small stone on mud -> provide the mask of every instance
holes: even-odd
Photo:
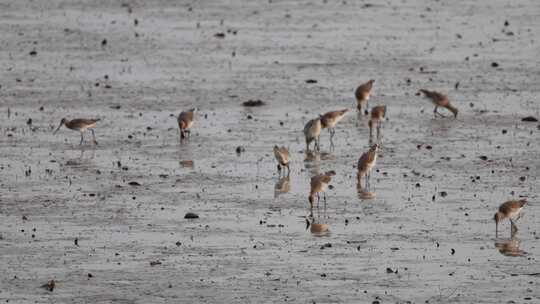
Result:
[[[506,128],[505,130],[504,128],[502,131],[502,134],[506,134],[507,132]]]
[[[455,249],[452,248],[451,251],[451,255],[454,255],[455,253]]]
[[[93,278],[93,275],[90,273],[88,273],[88,278]]]
[[[150,263],[150,267],[151,266],[161,265],[162,264],[161,261],[151,261]]]
[[[394,273],[394,271],[389,267],[386,268],[386,273]]]
[[[441,197],[446,197],[447,196],[447,192],[446,191],[442,191],[439,193]]]
[[[247,119],[253,119],[253,116],[251,115],[247,115]]]
[[[488,158],[488,157],[483,155],[483,156],[478,157],[482,160],[486,161]]]
[[[491,64],[492,65],[490,66],[495,68],[499,66],[500,65],[496,62],[492,62]]]
[[[198,217],[200,216],[195,213],[189,212],[185,214],[184,218],[187,219],[195,219],[200,218]]]
[[[107,39],[103,39],[101,43],[102,46],[106,46],[107,44]]]
[[[245,148],[241,146],[238,146],[236,149],[236,153],[239,154],[243,153],[244,151],[245,153]]]
[[[219,38],[225,38],[225,33],[220,32],[215,34],[214,33],[214,37]]]
[[[522,182],[526,180],[526,177],[525,176],[521,176],[519,179],[521,182],[522,180]]]
[[[141,184],[140,183],[135,181],[132,181],[128,183],[130,186],[141,186]]]
[[[174,244],[177,246],[181,246],[183,244],[179,241],[178,241]]]
[[[262,106],[266,104],[261,100],[257,99],[251,100],[250,98],[250,100],[243,102],[243,106],[249,107],[253,107]]]
[[[32,56],[36,56],[37,55],[37,51],[33,50],[30,52],[29,51],[29,55]]]
[[[319,82],[318,81],[314,79],[308,79],[304,81],[307,82],[305,83],[312,84]]]
[[[532,116],[528,116],[523,118],[522,117],[522,121],[527,122],[538,122],[538,119]]]

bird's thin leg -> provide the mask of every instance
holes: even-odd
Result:
[[[514,228],[516,231],[518,230],[516,225],[514,221],[515,220],[510,219],[511,227],[511,232]]]
[[[83,133],[84,132],[80,131],[81,138],[80,143],[80,145],[82,145],[84,140]]]
[[[95,143],[97,146],[97,141],[96,141],[94,129],[90,129],[92,133],[94,145]]]
[[[279,163],[277,166],[278,171],[278,175],[281,176],[281,167]]]
[[[320,151],[320,135],[316,138],[315,142],[316,146],[316,150],[319,151]]]
[[[323,194],[324,201],[326,204],[326,195],[324,191]]]
[[[369,113],[369,100],[370,99],[366,100],[366,108],[364,113],[366,114],[364,115],[368,115]]]
[[[317,193],[317,208],[319,208],[320,202],[320,195],[321,194]]]
[[[377,139],[380,140],[380,133],[381,127],[381,123],[379,122],[377,126]]]
[[[289,164],[286,165],[287,169],[287,176],[291,175],[290,174],[290,169]]]

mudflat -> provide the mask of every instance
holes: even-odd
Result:
[[[540,301],[539,216],[540,123],[522,121],[523,116],[539,117],[540,7],[537,1],[267,1],[25,1],[3,0],[0,4],[0,252],[0,300],[4,303],[481,303],[532,303]],[[368,79],[376,79],[369,106],[387,104],[387,119],[382,125],[381,151],[371,178],[372,199],[357,193],[355,163],[368,148],[368,116],[356,114],[354,89]],[[336,126],[335,149],[330,149],[328,132],[323,129],[320,154],[306,154],[302,130],[306,122],[322,113],[349,107],[349,114]],[[512,239],[508,221],[501,224],[499,238],[495,238],[494,214],[500,203],[523,195],[529,200]],[[415,93],[422,88],[444,91],[459,110],[458,117],[434,118],[432,103]],[[336,172],[326,196],[310,217],[308,198],[310,177],[329,170]],[[98,146],[91,144],[91,133],[85,134],[87,141],[79,146],[79,133],[65,128],[52,135],[62,118],[101,118],[95,129]],[[288,146],[292,158],[290,179],[279,179],[272,146]],[[181,142],[175,116],[190,108],[199,107],[189,140]],[[312,223],[328,225],[328,233],[311,233]],[[262,106],[243,107],[243,101],[262,100]],[[57,284],[52,292],[40,287],[51,279]],[[197,213],[198,219],[184,219],[187,212]]]

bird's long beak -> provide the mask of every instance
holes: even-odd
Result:
[[[53,135],[55,135],[59,129],[60,129],[63,124],[62,121],[59,126],[57,128],[53,133]]]

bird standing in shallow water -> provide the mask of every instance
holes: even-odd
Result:
[[[521,217],[521,213],[522,209],[527,202],[527,199],[522,199],[518,200],[512,200],[505,202],[499,206],[499,210],[495,213],[494,218],[496,225],[496,238],[498,234],[498,224],[503,220],[508,218],[511,224],[511,229],[517,229],[515,222]]]
[[[273,149],[274,155],[276,159],[278,162],[277,169],[278,167],[278,171],[281,175],[281,171],[282,167],[286,167],[287,169],[287,175],[291,174],[290,173],[289,162],[289,152],[287,148],[285,147],[278,147],[276,144]]]
[[[181,140],[187,138],[185,137],[190,136],[191,131],[190,130],[194,122],[194,114],[196,113],[197,109],[198,108],[194,108],[187,111],[184,111],[180,113],[177,119],[179,128],[180,130],[180,136]]]
[[[371,113],[371,118],[368,123],[368,124],[370,131],[370,142],[372,142],[373,134],[373,129],[376,124],[377,132],[377,139],[381,138],[380,137],[380,130],[381,126],[386,114],[386,106],[384,105],[380,105],[372,108]]]
[[[315,195],[317,195],[318,200],[317,202],[321,201],[320,200],[320,193],[323,193],[324,199],[325,204],[326,202],[326,196],[324,191],[325,191],[331,180],[331,177],[335,175],[335,171],[332,170],[312,177],[310,185],[311,185],[310,193],[308,199],[310,203],[311,209],[313,208],[313,203]]]
[[[370,186],[370,173],[376,163],[379,145],[374,143],[368,151],[362,154],[358,161],[357,168],[358,172],[357,173],[357,178],[358,186],[361,187],[361,180],[362,176],[366,176],[365,187],[369,192]]]
[[[322,126],[320,118],[316,118],[309,121],[308,122],[305,126],[303,131],[305,136],[306,144],[306,150],[309,151],[309,146],[312,141],[315,141],[314,146],[315,146],[314,150],[320,151],[320,144],[319,142],[321,130]]]
[[[438,115],[445,117],[445,116],[437,112],[439,106],[447,109],[451,112],[452,112],[455,118],[457,118],[458,110],[458,109],[451,104],[450,104],[449,100],[447,96],[441,93],[435,91],[431,91],[423,89],[420,89],[419,92],[421,92],[429,99],[430,99],[435,106],[434,113],[435,117]]]
[[[355,92],[355,96],[357,101],[357,108],[360,113],[362,112],[362,105],[365,101],[366,105],[365,113],[367,116],[368,112],[368,102],[370,98],[371,91],[375,80],[372,79],[358,87]]]
[[[96,146],[98,144],[95,138],[94,128],[96,124],[100,119],[74,119],[69,121],[65,118],[63,118],[60,123],[60,124],[57,129],[52,134],[56,134],[61,127],[63,125],[64,125],[69,129],[79,131],[81,135],[80,145],[82,145],[84,138],[83,134],[86,130],[90,130],[92,134],[93,138],[93,142]]]
[[[333,146],[333,138],[335,134],[335,127],[338,122],[344,117],[348,110],[349,109],[342,109],[344,110],[340,110],[328,112],[320,116],[321,126],[323,129],[326,128],[329,130],[330,136],[330,142],[332,148]]]

